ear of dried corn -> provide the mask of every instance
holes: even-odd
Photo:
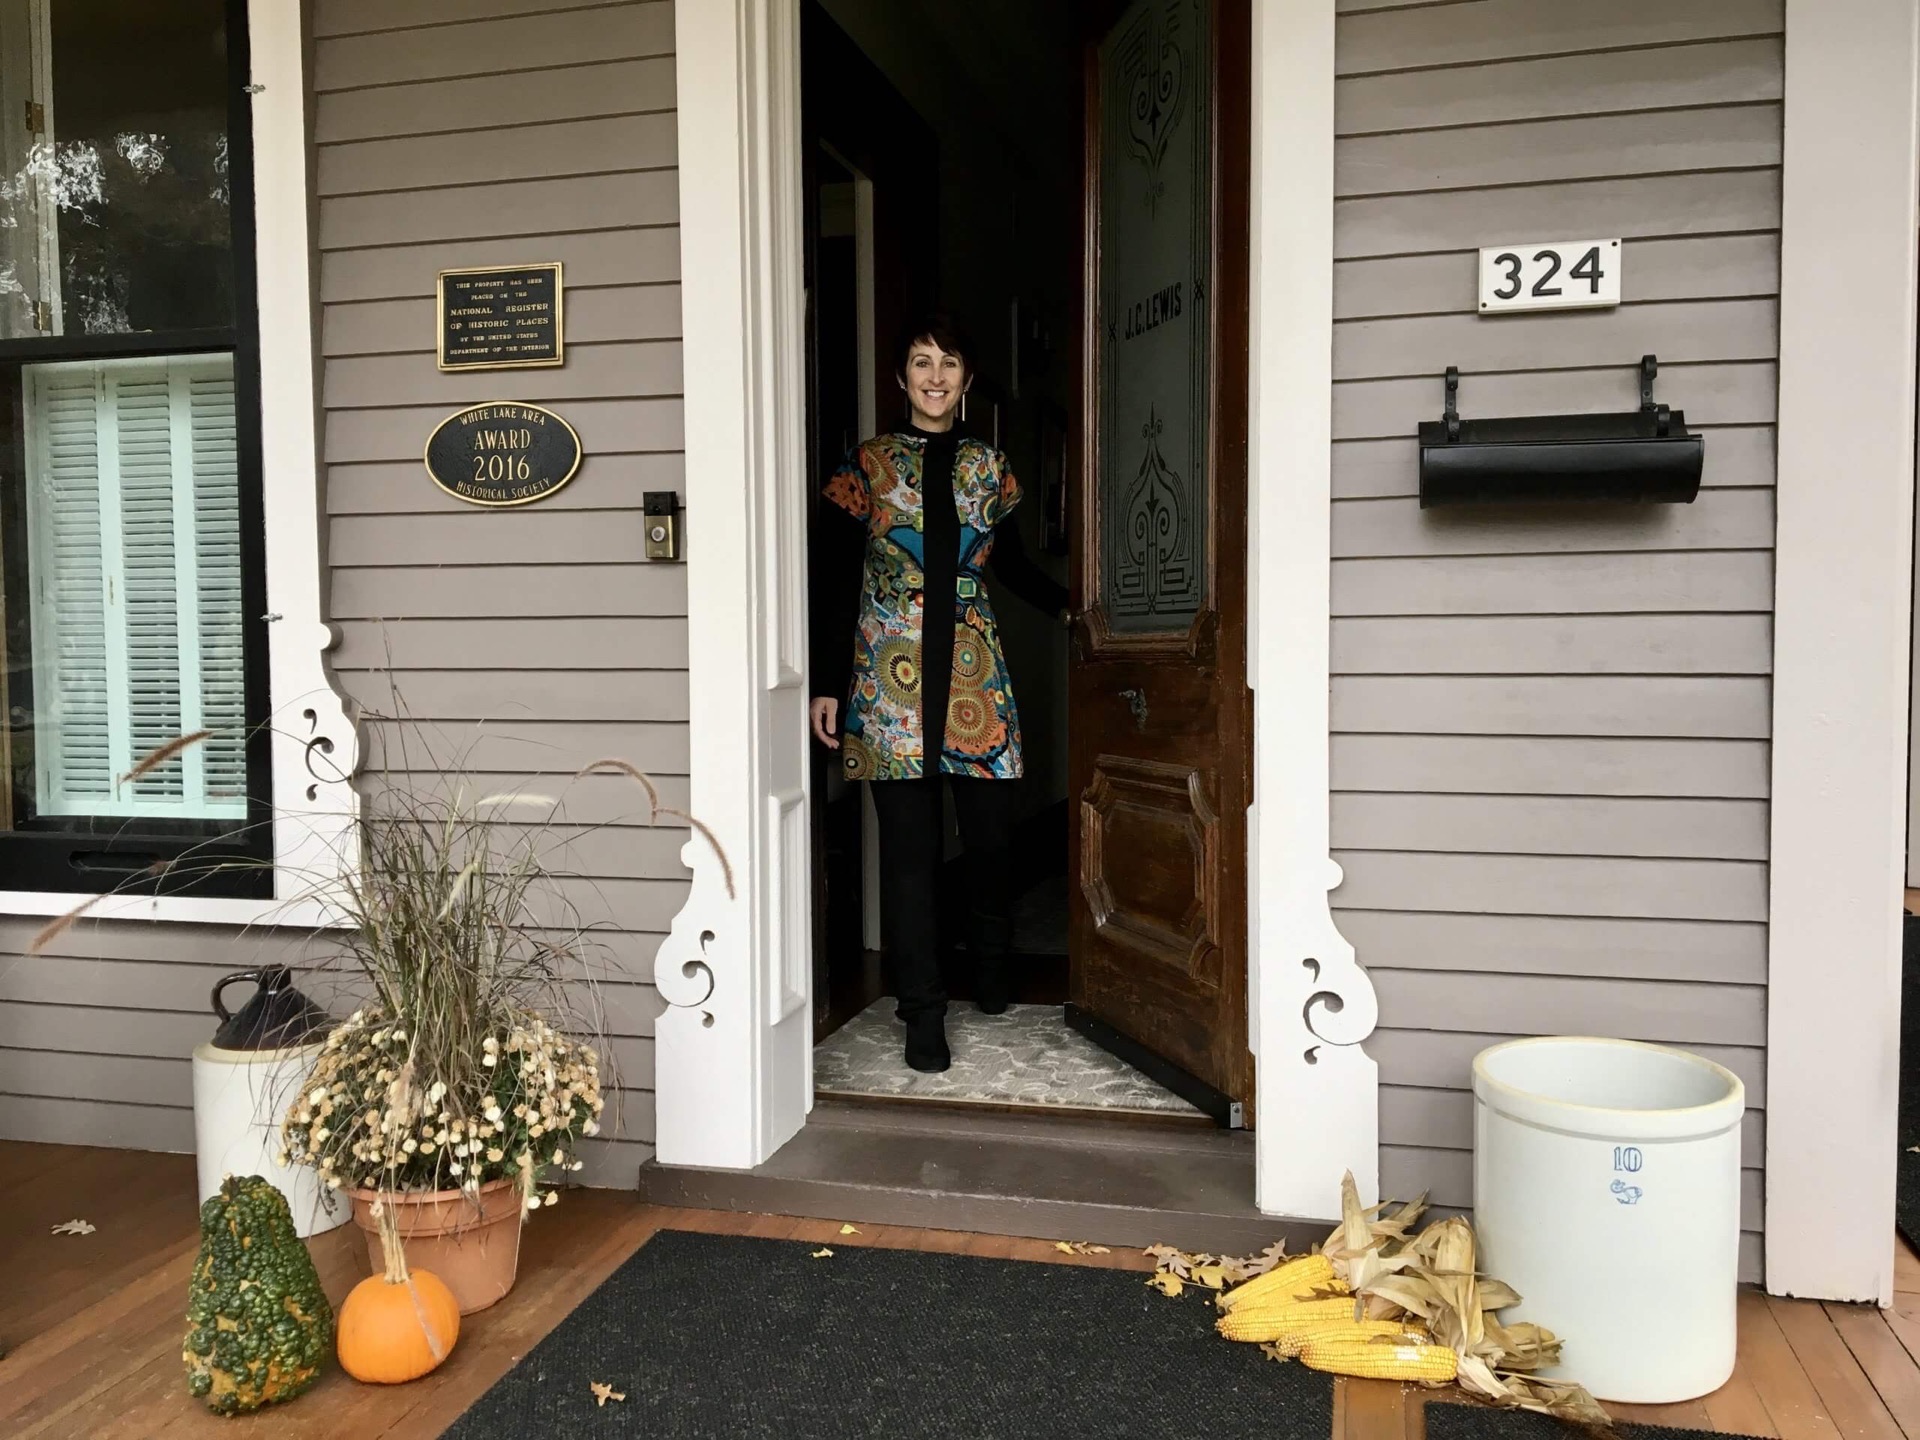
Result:
[[[1270,1342],[1293,1330],[1355,1319],[1355,1302],[1346,1296],[1321,1299],[1246,1303],[1223,1315],[1216,1321],[1216,1329],[1224,1338],[1248,1342]]]
[[[1424,1343],[1430,1341],[1430,1335],[1421,1323],[1395,1320],[1344,1320],[1291,1330],[1261,1347],[1274,1359],[1296,1358],[1307,1345],[1322,1340],[1350,1339],[1367,1340],[1400,1340],[1410,1343]]]
[[[1311,1298],[1318,1290],[1349,1292],[1345,1282],[1337,1280],[1331,1262],[1323,1254],[1312,1254],[1288,1261],[1231,1289],[1219,1297],[1218,1304],[1222,1309],[1230,1311],[1245,1303],[1275,1298],[1296,1299]]]
[[[1322,1338],[1305,1345],[1299,1357],[1302,1363],[1313,1369],[1349,1376],[1442,1384],[1456,1379],[1459,1358],[1453,1349],[1441,1344],[1397,1342],[1391,1339],[1340,1336]]]

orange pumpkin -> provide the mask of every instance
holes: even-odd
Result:
[[[430,1373],[449,1355],[459,1334],[459,1306],[445,1284],[429,1271],[413,1269],[403,1279],[391,1280],[384,1275],[369,1276],[355,1287],[341,1307],[336,1322],[338,1360],[349,1375],[363,1383],[402,1384]]]

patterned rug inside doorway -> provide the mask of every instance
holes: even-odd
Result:
[[[821,1093],[1199,1116],[1195,1107],[1067,1027],[1061,1006],[1016,1005],[1000,1016],[985,1016],[963,1001],[951,1007],[946,1024],[954,1065],[942,1074],[921,1074],[906,1068],[902,1056],[904,1028],[893,1016],[894,1000],[883,997],[821,1043],[815,1050],[815,1088]]]

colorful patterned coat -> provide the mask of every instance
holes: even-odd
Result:
[[[918,435],[900,433],[877,436],[858,447],[831,479],[824,494],[868,527],[850,693],[842,728],[841,766],[850,779],[912,779],[925,774],[925,746],[921,731],[922,621],[925,593],[921,472],[926,442]],[[1010,680],[982,573],[994,544],[994,529],[1011,513],[1022,493],[1003,453],[977,439],[958,442],[953,478],[954,501],[960,522],[958,563],[954,583],[954,638],[941,773],[1008,780],[1022,775],[1021,736]]]

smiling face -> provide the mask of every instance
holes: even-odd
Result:
[[[951,428],[962,396],[971,379],[966,362],[961,355],[943,350],[931,337],[914,341],[908,352],[902,379],[915,425],[926,430],[941,432]]]

